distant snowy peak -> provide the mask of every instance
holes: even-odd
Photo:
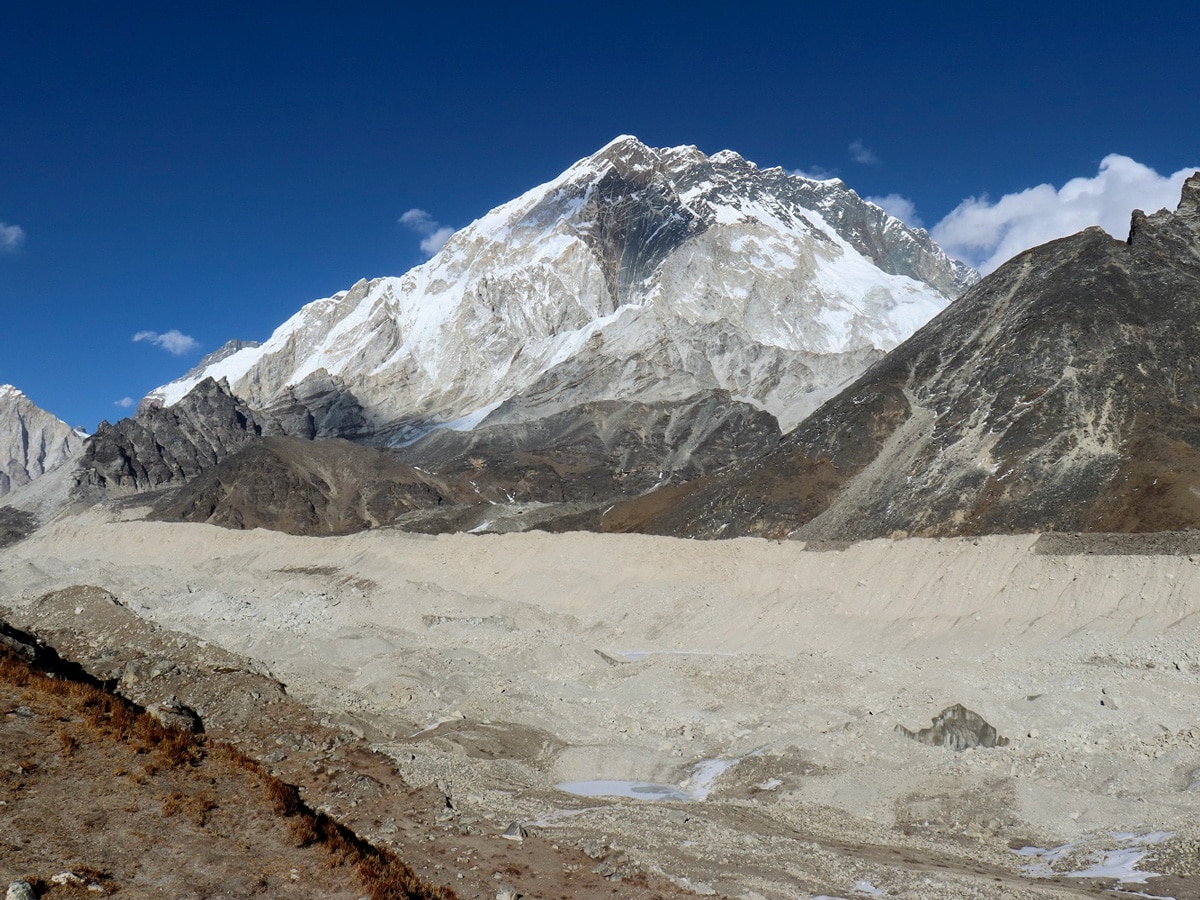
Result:
[[[79,450],[86,435],[38,407],[22,391],[11,385],[0,385],[0,497],[37,478],[66,461]]]
[[[149,395],[148,402],[172,404],[206,376],[227,379],[233,391],[256,407],[305,405],[309,396],[351,395],[378,434],[402,436],[437,423],[475,424],[499,406],[534,416],[572,404],[608,399],[676,400],[707,390],[724,390],[793,424],[882,350],[891,349],[941,309],[976,277],[928,240],[836,181],[817,181],[752,164],[730,150],[707,156],[694,147],[652,148],[623,135],[548,182],[493,210],[451,237],[434,258],[398,277],[367,281],[301,308],[263,344],[224,354]]]

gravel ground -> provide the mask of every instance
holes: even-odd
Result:
[[[82,639],[97,659],[116,638],[89,635],[95,615],[38,600],[48,592],[88,583],[109,591],[131,618],[244,660],[244,668],[287,684],[287,698],[311,711],[313,723],[384,758],[427,808],[428,831],[497,846],[546,849],[521,864],[521,894],[571,897],[563,873],[586,872],[591,892],[672,891],[739,897],[1110,897],[1112,888],[1178,898],[1200,896],[1196,790],[1200,785],[1200,566],[1187,541],[1039,541],[1035,536],[870,542],[824,547],[750,540],[705,543],[638,536],[514,534],[427,537],[384,531],[321,539],[139,521],[138,509],[95,510],[51,525],[0,552],[0,599],[24,625]],[[960,753],[906,739],[894,726],[917,730],[956,702],[982,715],[1009,743]],[[492,896],[504,872],[431,845],[415,862],[464,886],[463,896]],[[524,828],[524,842],[497,836],[513,821]],[[220,697],[207,700],[207,714],[222,720]],[[420,833],[390,837],[424,847]]]

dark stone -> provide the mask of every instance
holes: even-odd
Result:
[[[37,518],[29,512],[6,506],[0,508],[0,549],[23,539],[34,532],[38,526]]]

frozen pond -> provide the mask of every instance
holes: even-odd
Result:
[[[642,782],[615,780],[588,780],[562,783],[555,786],[560,790],[580,796],[591,797],[621,797],[649,801],[671,800],[680,801],[689,801],[696,798],[676,787],[668,785]]]
[[[738,763],[740,759],[708,759],[697,763],[693,768],[692,773],[682,786],[678,786],[648,782],[602,779],[557,783],[556,788],[565,792],[586,797],[620,797],[648,801],[670,800],[675,801],[703,801],[707,798],[717,778],[727,770]]]

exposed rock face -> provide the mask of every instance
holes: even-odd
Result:
[[[100,492],[111,495],[144,491],[197,476],[234,450],[258,438],[263,430],[261,422],[253,411],[230,393],[226,385],[205,378],[181,402],[169,408],[153,406],[142,408],[137,415],[114,424],[103,422],[87,443],[75,473],[76,493],[83,495]]]
[[[321,370],[306,378],[300,385],[286,387],[261,414],[266,432],[292,435],[312,439],[339,437],[353,440],[367,438],[372,432],[372,426],[354,394],[342,381]]]
[[[60,465],[78,452],[82,446],[85,435],[73,430],[70,426],[38,407],[20,391],[11,385],[0,385],[0,497],[37,478]]]
[[[898,723],[894,731],[911,739],[936,747],[943,747],[959,752],[977,747],[990,748],[1008,746],[1009,739],[1000,735],[982,716],[959,703],[945,709],[932,719],[932,727],[913,732]]]
[[[272,435],[252,442],[159,502],[153,518],[205,522],[240,529],[262,527],[298,534],[343,534],[390,522],[407,511],[472,498],[471,488],[455,494],[453,486],[415,470],[384,449],[362,447],[340,439],[314,441]]]
[[[444,473],[487,470],[492,491],[488,499],[545,502],[599,500],[644,492],[657,484],[697,477],[725,466],[743,454],[755,454],[776,442],[781,434],[773,417],[722,393],[694,397],[682,402],[651,404],[612,401],[591,403],[531,422],[482,426],[466,432],[439,430],[400,453],[414,465]]]
[[[631,497],[668,481],[699,476],[728,464],[740,454],[759,452],[780,437],[774,418],[726,395],[703,395],[678,404],[594,403],[528,423],[489,425],[466,432],[439,429],[411,446],[398,449],[364,447],[341,440],[310,441],[270,435],[243,448],[159,502],[155,518],[206,522],[237,528],[263,527],[300,534],[336,534],[392,523],[427,532],[476,528],[486,521],[507,521],[500,529],[580,527],[598,523],[600,512],[618,498]]]
[[[768,411],[789,428],[879,355],[911,334],[969,284],[974,274],[945,256],[923,232],[908,228],[836,181],[819,182],[757,166],[726,150],[709,157],[690,146],[656,150],[623,136],[548,183],[497,209],[452,237],[434,259],[401,277],[360,282],[348,291],[306,305],[264,344],[227,355],[154,392],[150,397],[174,405],[204,376],[227,377],[234,393],[257,409],[289,408],[300,419],[316,406],[314,433],[396,444],[407,442],[433,425],[462,419],[473,425],[506,400],[510,423],[600,401],[676,402],[703,392],[723,391]],[[353,395],[347,411],[335,397]]]
[[[718,476],[620,506],[606,518],[606,527],[700,536],[764,535],[856,539],[902,534],[943,535],[1047,531],[1156,531],[1200,527],[1200,330],[1200,172],[1188,180],[1177,212],[1135,213],[1128,243],[1114,240],[1097,227],[1025,252],[1004,265],[827,404],[760,459],[738,464]]]

